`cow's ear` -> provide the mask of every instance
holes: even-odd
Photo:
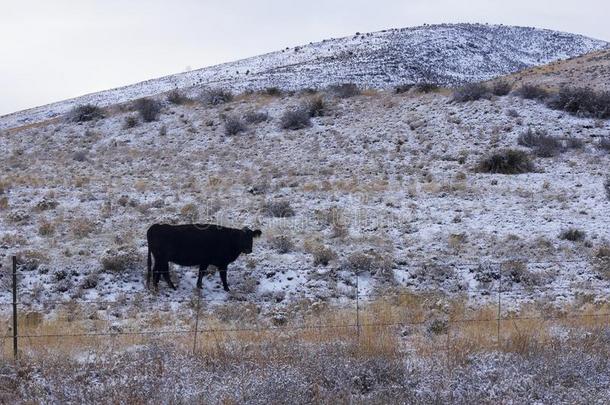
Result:
[[[257,229],[258,230],[253,231],[253,237],[255,237],[256,238],[261,236],[262,235],[262,231]]]

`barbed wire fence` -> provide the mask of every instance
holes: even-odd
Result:
[[[165,300],[154,296],[148,297],[147,303],[155,303],[190,304],[194,306],[192,328],[186,328],[165,330],[109,330],[75,333],[19,333],[19,309],[24,306],[43,305],[73,305],[77,304],[124,305],[137,300],[124,299],[118,300],[88,300],[84,299],[72,300],[37,300],[37,302],[20,302],[17,276],[19,272],[17,258],[12,256],[12,302],[0,301],[1,306],[11,306],[12,310],[11,322],[12,326],[4,338],[12,338],[13,359],[19,359],[19,341],[25,339],[56,339],[70,337],[163,336],[180,335],[193,335],[192,348],[193,354],[197,351],[199,335],[206,334],[241,332],[276,332],[281,331],[346,329],[353,330],[356,338],[360,339],[361,331],[366,328],[383,328],[426,325],[430,319],[410,319],[406,318],[391,322],[375,321],[363,321],[363,315],[367,315],[367,305],[379,299],[398,299],[406,297],[412,297],[414,292],[376,293],[362,293],[361,276],[356,272],[355,277],[353,297],[347,300],[353,302],[353,315],[346,323],[336,324],[323,324],[319,319],[316,325],[293,325],[265,326],[231,327],[213,328],[201,327],[201,315],[202,305],[217,303],[232,303],[224,299],[203,299],[201,290],[196,290],[196,298],[191,297]],[[517,296],[513,293],[541,294],[545,292],[560,292],[564,294],[568,291],[575,292],[570,285],[557,285],[547,286],[535,285],[514,287],[514,283],[503,282],[502,266],[515,259],[500,262],[496,261],[451,263],[410,262],[414,266],[421,266],[425,269],[441,265],[452,267],[467,266],[500,266],[491,281],[482,286],[462,288],[458,292],[465,293],[497,294],[497,311],[495,317],[472,318],[450,318],[446,320],[448,342],[451,325],[474,323],[496,323],[496,343],[500,344],[503,324],[507,322],[522,321],[557,321],[573,319],[600,319],[607,318],[607,325],[610,326],[610,309],[600,313],[587,313],[526,316],[503,314],[503,308],[507,307],[511,300],[516,300]],[[555,261],[527,262],[528,265],[591,264],[589,260],[557,260]],[[610,287],[604,285],[596,286],[589,285],[582,288],[588,293],[603,293],[607,301],[610,300]],[[137,302],[144,302],[143,298],[138,298]],[[415,293],[426,293],[418,289]]]

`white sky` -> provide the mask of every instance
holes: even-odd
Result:
[[[203,1],[117,0],[0,0],[0,115],[76,96],[183,71],[189,66],[194,69],[329,38],[377,30],[421,25],[427,23],[482,22],[541,27],[583,34],[610,41],[610,0],[475,0],[471,1],[377,0],[305,0],[296,2],[276,0],[207,0]]]

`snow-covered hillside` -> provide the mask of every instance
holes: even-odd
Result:
[[[490,25],[457,24],[386,30],[314,43],[233,62],[151,80],[120,88],[92,94],[0,117],[0,130],[28,124],[58,116],[77,104],[92,103],[102,107],[160,93],[176,88],[197,90],[201,87],[226,87],[234,90],[257,89],[274,86],[286,89],[300,89],[306,87],[321,87],[342,82],[353,82],[362,87],[384,88],[401,83],[434,82],[446,85],[490,79],[526,68],[576,56],[607,47],[606,42],[571,34],[531,28]]]
[[[10,152],[0,161],[0,260],[9,268],[8,257],[15,253],[23,264],[20,281],[21,301],[36,303],[41,299],[114,300],[118,297],[150,297],[142,276],[146,268],[146,228],[155,222],[213,222],[235,227],[250,226],[264,230],[252,255],[241,257],[229,269],[230,295],[221,290],[217,274],[205,278],[204,298],[219,302],[240,301],[266,303],[353,299],[358,275],[360,299],[399,290],[467,294],[475,303],[489,300],[502,274],[502,288],[512,295],[506,309],[535,298],[558,304],[588,293],[593,301],[607,298],[610,282],[594,260],[610,243],[607,221],[610,205],[604,189],[610,155],[598,138],[610,130],[610,122],[574,117],[513,95],[466,103],[454,103],[442,92],[426,94],[372,91],[342,100],[329,93],[284,95],[250,94],[217,106],[165,103],[157,122],[139,122],[133,111],[116,111],[103,119],[81,123],[51,123],[0,136],[0,149]],[[482,158],[495,151],[513,147],[531,154],[517,139],[529,130],[545,132],[572,146],[551,157],[533,155],[535,170],[517,175],[479,173],[475,169]],[[291,131],[279,125],[286,110],[309,102],[319,96],[324,106],[307,128]],[[175,293],[161,283],[161,292],[167,299],[188,301],[195,285],[196,270],[176,267],[171,271],[179,287]],[[253,111],[262,114],[263,120],[253,120],[236,136],[226,134],[227,117],[249,117]],[[0,299],[8,303],[10,279],[5,272]],[[573,229],[574,237],[561,234]],[[507,263],[503,268],[489,262]]]

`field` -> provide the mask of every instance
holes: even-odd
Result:
[[[65,117],[0,133],[0,148],[9,153],[0,160],[0,239],[3,354],[0,373],[3,401],[140,403],[199,402],[219,403],[318,402],[504,402],[603,403],[610,395],[609,339],[610,235],[607,225],[610,203],[606,188],[610,156],[605,141],[610,129],[608,120],[574,116],[513,94],[457,103],[448,89],[396,91],[344,88],[289,93],[273,90],[237,94],[217,104],[198,92],[158,96],[159,110],[149,121],[143,106],[115,105],[98,111],[104,117],[76,122]],[[195,287],[196,270],[174,266],[171,273],[179,288],[174,293],[162,282],[158,291],[145,289],[146,228],[156,222],[213,222],[235,227],[250,226],[264,230],[251,255],[241,257],[229,267],[230,294],[223,291],[213,268],[205,279],[201,299]],[[13,363],[10,321],[11,255],[18,257],[20,359]],[[503,174],[484,169],[494,155],[508,150],[529,162],[521,173]],[[553,138],[551,149],[530,142]]]

